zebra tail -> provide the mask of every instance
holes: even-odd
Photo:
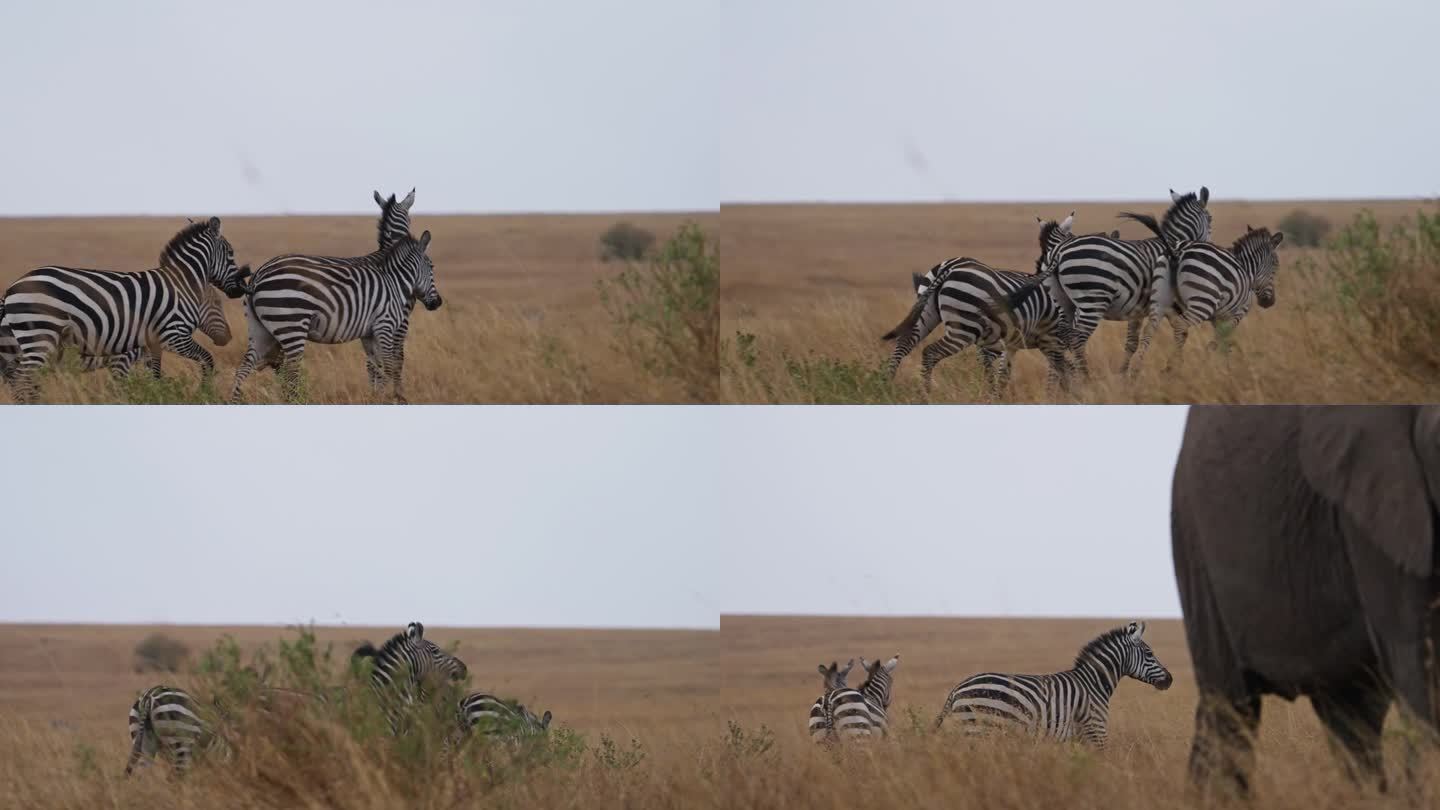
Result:
[[[371,643],[367,642],[356,649],[352,654],[352,659],[356,659],[364,657],[374,658],[380,652]]]
[[[1119,216],[1142,224],[1159,238],[1165,255],[1165,263],[1156,265],[1152,270],[1151,321],[1157,323],[1170,309],[1173,304],[1178,281],[1179,261],[1176,245],[1168,239],[1153,216],[1123,211]]]
[[[905,317],[899,324],[881,337],[882,342],[896,340],[899,336],[912,330],[921,318],[926,309],[934,303],[938,288],[941,286],[942,279],[937,278],[929,287],[924,295],[919,298]],[[923,338],[922,334],[916,340]]]

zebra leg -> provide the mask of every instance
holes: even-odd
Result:
[[[1190,325],[1187,321],[1181,318],[1172,318],[1171,322],[1175,345],[1174,355],[1163,370],[1168,373],[1180,367],[1183,357],[1183,349],[1187,339]]]
[[[392,386],[394,401],[398,404],[407,404],[403,391],[403,334],[399,331],[377,331],[374,338],[383,361],[383,374]]]
[[[995,387],[995,370],[994,365],[997,353],[992,350],[987,348],[979,351],[982,368],[982,375],[983,383],[987,391],[993,391]]]
[[[165,346],[181,356],[199,363],[202,379],[202,387],[211,384],[215,369],[215,365],[212,355],[193,339],[193,335],[188,333],[175,333],[162,340]],[[154,362],[154,367],[158,372],[161,351],[152,351],[152,358]]]
[[[1069,370],[1064,345],[1056,340],[1047,338],[1038,345],[1047,362],[1047,396],[1053,400],[1056,396],[1057,389],[1062,392],[1069,393]]]
[[[281,379],[283,399],[290,403],[297,403],[301,401],[300,381],[305,345],[303,338],[298,345],[291,348],[286,349],[279,371]]]
[[[1086,345],[1088,341],[1098,327],[1100,320],[1100,313],[1077,308],[1074,321],[1069,333],[1069,348],[1074,358],[1073,366],[1082,379],[1088,379],[1089,375],[1088,360],[1086,354]]]
[[[373,393],[379,393],[385,382],[383,363],[377,355],[377,348],[373,337],[362,337],[360,340],[366,356],[366,370]]]
[[[187,739],[178,739],[170,741],[171,753],[175,774],[179,776],[183,775],[189,770],[191,759],[191,742]]]
[[[1212,351],[1216,351],[1223,356],[1227,356],[1230,349],[1229,341],[1221,342],[1222,332],[1227,338],[1238,327],[1239,319],[1233,318],[1216,318],[1211,321],[1214,332],[1214,337],[1207,346]]]
[[[930,392],[934,367],[942,360],[951,356],[963,349],[965,345],[955,336],[947,333],[943,338],[927,345],[922,353],[922,381],[924,390],[927,396]]]
[[[1010,381],[1010,365],[1006,349],[1002,348],[981,348],[982,360],[988,352],[990,356],[985,362],[987,372],[987,392],[992,401],[998,401],[1007,393]]]
[[[1340,688],[1320,692],[1311,696],[1312,706],[1328,733],[1331,749],[1342,762],[1348,777],[1355,783],[1370,786],[1383,792],[1387,789],[1381,751],[1381,731],[1391,702],[1378,683],[1371,682],[1348,684]]]

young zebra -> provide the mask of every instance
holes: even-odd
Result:
[[[233,337],[223,306],[223,300],[215,289],[206,287],[199,315],[198,329],[217,346],[226,346]],[[160,357],[156,356],[151,364],[144,347],[137,347],[125,353],[116,355],[81,355],[82,368],[88,372],[107,367],[116,379],[126,376],[140,359],[145,358],[152,373],[159,375]],[[249,266],[242,266],[240,270],[242,277],[249,274]],[[61,352],[57,352],[55,360],[59,361]]]
[[[940,729],[947,716],[955,716],[968,733],[993,728],[1022,729],[1032,734],[1059,740],[1081,739],[1103,749],[1107,738],[1109,702],[1121,678],[1129,676],[1162,690],[1169,689],[1174,679],[1143,639],[1144,622],[1133,622],[1094,638],[1080,651],[1072,668],[1055,674],[1035,675],[984,673],[967,678],[948,693],[934,728]]]
[[[390,195],[388,199],[382,198],[378,191],[373,191],[374,200],[381,209],[381,215],[377,224],[378,240],[378,247],[382,250],[404,237],[411,236],[409,212],[415,200],[415,188],[406,197],[398,203],[394,194]]]
[[[822,664],[817,666],[817,670],[822,676],[825,690],[812,706],[810,711],[808,729],[812,740],[825,737],[833,733],[832,718],[826,712],[826,698],[832,691],[846,689],[848,676],[854,665],[854,659],[850,659],[843,670],[838,668],[838,662],[832,662],[828,667]]]
[[[1271,232],[1266,228],[1254,229],[1247,225],[1246,232],[1234,242],[1229,250],[1209,242],[1184,242],[1175,247],[1176,261],[1168,275],[1157,284],[1146,329],[1147,336],[1154,331],[1162,317],[1168,317],[1172,326],[1177,353],[1171,365],[1178,363],[1190,328],[1205,322],[1211,323],[1217,334],[1213,348],[1220,348],[1218,337],[1222,329],[1234,329],[1250,310],[1252,299],[1265,309],[1275,304],[1275,274],[1279,264],[1278,249],[1284,238],[1283,232]],[[1131,216],[1158,234],[1161,230],[1151,217]]]
[[[1102,320],[1127,321],[1126,354],[1121,373],[1128,372],[1142,340],[1141,327],[1147,318],[1152,287],[1168,270],[1170,246],[1186,240],[1208,241],[1211,231],[1211,216],[1207,209],[1209,190],[1203,186],[1198,194],[1180,195],[1171,190],[1172,204],[1160,226],[1165,236],[1138,240],[1124,240],[1101,236],[1078,237],[1060,246],[1044,261],[1046,265],[1033,284],[1010,295],[1009,304],[1013,309],[1037,294],[1041,283],[1066,314],[1068,349],[1074,357],[1073,366],[1083,375],[1089,375],[1085,346]]]
[[[487,693],[477,692],[466,696],[460,701],[458,714],[459,726],[458,739],[478,731],[488,738],[514,741],[523,738],[547,734],[552,717],[551,711],[545,711],[543,716],[537,716],[522,704],[505,700]]]
[[[883,736],[888,731],[887,712],[890,703],[894,671],[900,661],[898,653],[888,661],[868,663],[862,656],[859,661],[868,676],[858,690],[849,688],[830,689],[822,698],[826,729],[823,734],[812,733],[812,742],[829,742],[839,739],[868,738],[877,734]]]
[[[152,370],[158,370],[158,357],[163,347],[198,362],[205,380],[214,372],[214,358],[193,339],[204,303],[206,284],[213,285],[233,298],[244,293],[244,277],[234,261],[234,250],[220,231],[220,219],[212,217],[208,222],[190,224],[171,239],[162,252],[158,268],[139,272],[120,272],[47,266],[28,273],[10,285],[0,306],[0,328],[15,340],[19,358],[10,374],[18,400],[32,403],[39,394],[32,378],[65,341],[79,346],[83,355],[120,355],[141,347],[149,351]]]
[[[367,643],[356,649],[352,655],[353,659],[370,658],[373,662],[370,678],[371,686],[385,713],[392,732],[398,736],[405,727],[405,715],[411,705],[428,701],[433,680],[438,678],[455,682],[463,681],[469,674],[464,662],[423,637],[424,628],[420,622],[411,622],[406,629],[388,640],[378,649]]]
[[[335,344],[359,340],[365,350],[372,388],[378,392],[389,380],[396,402],[405,402],[402,383],[405,341],[415,300],[433,312],[443,301],[435,286],[433,265],[427,251],[432,236],[426,230],[418,240],[406,234],[374,253],[354,258],[290,255],[273,258],[256,271],[245,305],[249,344],[235,378],[231,401],[239,403],[242,383],[260,361],[280,369],[288,400],[298,398],[298,375],[307,341]],[[385,238],[383,215],[380,238]]]
[[[996,269],[966,256],[943,261],[923,275],[913,275],[918,297],[907,317],[881,338],[896,341],[887,365],[887,374],[893,378],[902,360],[939,324],[945,325],[944,337],[926,346],[922,353],[922,380],[928,393],[934,368],[939,362],[973,344],[978,347],[990,396],[998,398],[1008,385],[1010,369],[1008,349],[1038,348],[1049,361],[1048,388],[1068,388],[1064,313],[1048,295],[1033,295],[1006,309],[1007,297],[1035,282],[1035,275]],[[1063,223],[1041,223],[1041,260],[1058,245],[1075,238],[1070,234],[1074,212]]]
[[[129,732],[132,745],[124,775],[129,776],[137,765],[163,751],[172,763],[177,774],[182,774],[189,769],[194,750],[214,748],[224,742],[214,731],[213,721],[203,716],[207,713],[193,697],[179,688],[161,685],[148,689],[133,703],[129,713]]]

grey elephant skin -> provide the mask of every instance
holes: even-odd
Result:
[[[1195,406],[1189,412],[1173,481],[1172,549],[1187,638],[1200,697],[1189,765],[1192,782],[1203,788],[1224,788],[1246,794],[1262,695],[1308,696],[1350,776],[1386,789],[1379,739],[1386,712],[1395,700],[1414,727],[1432,735],[1437,726],[1435,643],[1440,634],[1440,615],[1433,603],[1440,590],[1435,571],[1440,499],[1440,406]]]

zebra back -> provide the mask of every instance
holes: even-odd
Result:
[[[467,695],[459,703],[459,720],[461,732],[467,734],[477,731],[485,736],[495,738],[516,739],[546,734],[552,718],[551,711],[545,711],[543,716],[538,716],[522,704],[500,698],[491,694],[479,692]]]

